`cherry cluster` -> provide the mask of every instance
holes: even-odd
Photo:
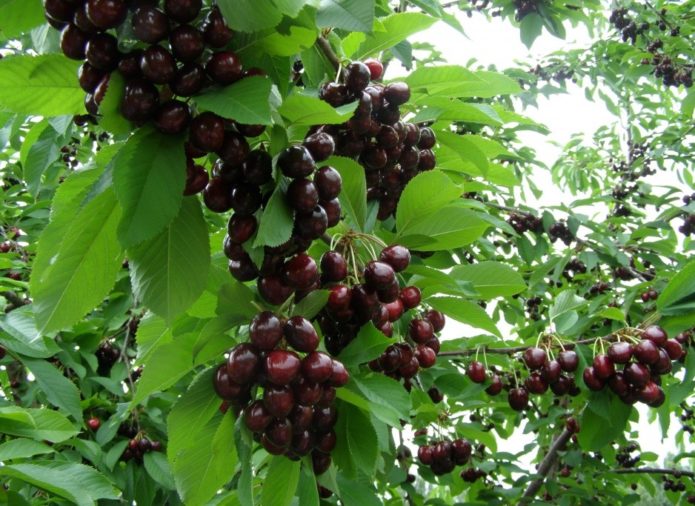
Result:
[[[683,224],[678,228],[679,232],[686,236],[690,236],[691,234],[695,234],[695,214],[687,214],[683,220]]]
[[[614,342],[609,347],[606,354],[598,354],[594,357],[593,364],[585,369],[583,373],[584,382],[590,390],[599,391],[608,386],[627,405],[640,401],[651,407],[657,407],[664,403],[665,397],[660,385],[660,376],[672,371],[672,361],[681,359],[684,355],[685,337],[681,334],[675,339],[669,339],[665,331],[660,326],[652,325],[639,331],[641,339],[634,339],[634,343],[623,341]],[[623,365],[622,371],[617,369],[616,365]]]
[[[103,376],[108,375],[113,365],[120,359],[121,355],[120,350],[113,346],[112,342],[106,341],[99,345],[95,353],[98,363],[98,373]]]
[[[641,300],[645,303],[649,302],[650,301],[655,301],[657,300],[659,295],[657,291],[653,288],[650,288],[644,292],[640,295]]]
[[[349,373],[341,362],[318,350],[319,336],[311,322],[299,315],[284,319],[269,311],[263,311],[255,316],[249,326],[249,342],[240,344],[232,349],[226,363],[219,366],[214,377],[214,388],[218,395],[238,411],[242,411],[245,424],[264,448],[272,455],[284,455],[293,460],[311,454],[315,474],[321,474],[327,470],[331,462],[330,454],[336,443],[336,435],[333,429],[337,419],[337,413],[333,405],[337,388],[344,386],[349,380]]]
[[[163,448],[161,442],[157,441],[153,441],[145,437],[135,437],[128,442],[128,445],[121,456],[121,460],[125,461],[134,460],[139,463],[142,463],[145,454],[152,451],[159,451]]]
[[[531,214],[511,213],[507,220],[507,221],[514,229],[517,233],[522,234],[527,231],[530,231],[539,233],[543,232],[543,225],[541,219]]]
[[[420,172],[434,169],[436,162],[432,149],[437,141],[431,128],[401,121],[400,107],[410,100],[410,89],[406,83],[396,82],[386,85],[376,82],[383,72],[383,66],[375,60],[363,62],[354,62],[348,65],[343,74],[345,83],[329,82],[320,89],[320,98],[335,107],[357,102],[357,106],[353,116],[346,123],[339,125],[326,125],[313,128],[309,131],[309,138],[321,134],[334,140],[336,154],[355,159],[363,166],[366,174],[368,200],[379,201],[378,219],[385,220],[394,213],[401,194],[407,183]]]
[[[580,259],[574,258],[567,262],[563,270],[562,274],[569,282],[573,279],[576,274],[583,274],[587,272],[587,268],[585,264]]]
[[[572,350],[564,350],[558,353],[557,359],[550,359],[546,350],[539,347],[530,347],[523,352],[522,359],[530,373],[521,384],[515,375],[508,375],[505,382],[500,375],[493,372],[485,392],[492,396],[500,394],[503,389],[508,390],[508,402],[511,408],[517,411],[522,411],[527,408],[530,394],[542,395],[549,389],[557,396],[569,394],[574,396],[579,393],[572,375],[577,369],[579,362],[576,352]],[[467,367],[466,374],[473,382],[482,384],[487,381],[487,373],[485,365],[475,359]]]
[[[472,452],[472,446],[467,440],[459,438],[452,441],[446,439],[426,445],[420,446],[417,453],[420,463],[429,467],[435,475],[440,476],[452,472],[456,466],[460,466],[464,465],[470,460]],[[462,477],[465,472],[463,470]]]
[[[548,233],[551,242],[555,242],[559,238],[565,245],[569,246],[574,239],[574,236],[567,225],[563,220],[559,220],[551,225],[549,228]]]

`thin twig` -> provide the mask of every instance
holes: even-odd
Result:
[[[537,476],[528,486],[522,497],[522,502],[527,502],[534,497],[543,484],[548,473],[557,459],[559,451],[564,447],[571,437],[573,433],[569,430],[565,428],[561,434],[557,437],[538,467]]]
[[[642,467],[636,468],[616,469],[608,470],[609,473],[622,474],[663,474],[672,475],[677,477],[684,476],[695,478],[695,472],[691,471],[677,469]]]
[[[503,348],[497,348],[483,347],[479,351],[483,351],[487,354],[497,354],[510,355],[525,351],[530,346],[526,345],[524,346],[519,346]],[[592,344],[598,340],[613,341],[618,337],[612,334],[607,336],[602,336],[580,340],[573,342],[563,343],[564,348],[571,349],[578,345],[585,344]],[[444,351],[439,353],[437,357],[449,356],[453,357],[460,356],[467,356],[474,355],[479,348],[473,348],[464,350]]]
[[[340,70],[341,64],[340,60],[333,50],[329,42],[324,36],[320,35],[316,40],[316,44],[333,66],[336,71]]]

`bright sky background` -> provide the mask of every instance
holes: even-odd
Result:
[[[468,38],[445,23],[439,21],[430,29],[411,38],[411,42],[426,42],[434,45],[450,64],[466,65],[473,57],[482,66],[494,65],[500,70],[510,67],[517,67],[515,60],[534,62],[544,55],[572,47],[587,47],[591,41],[584,27],[573,28],[567,27],[567,39],[563,41],[544,32],[534,43],[530,51],[521,41],[518,29],[495,17],[490,23],[481,15],[475,13],[471,19],[461,12],[458,17],[466,32]],[[551,133],[547,136],[531,132],[520,133],[521,139],[536,150],[539,159],[547,165],[551,166],[573,134],[581,132],[589,138],[599,126],[616,122],[616,118],[608,112],[602,103],[588,101],[581,89],[568,81],[569,93],[538,98],[538,108],[530,108],[521,112],[549,128]],[[639,441],[642,451],[651,451],[659,455],[661,464],[667,452],[676,453],[675,434],[681,425],[674,417],[668,437],[662,442],[660,428],[656,423],[648,423],[648,408],[638,404],[640,423],[634,427],[640,434]],[[541,205],[548,206],[571,202],[575,198],[552,185],[549,174],[536,170],[535,183],[545,190],[540,200]],[[477,330],[449,320],[443,337],[457,337],[479,334]],[[533,434],[527,435],[519,434],[519,437],[504,443],[513,447],[511,451],[519,450],[533,438]],[[408,73],[401,65],[394,64],[389,67],[387,79]]]

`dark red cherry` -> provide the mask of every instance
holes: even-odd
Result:
[[[301,366],[301,362],[298,356],[294,352],[283,350],[275,350],[268,353],[265,358],[265,372],[267,380],[276,385],[282,386],[287,385],[297,378]]]
[[[660,393],[659,395],[660,388],[657,384],[650,380],[646,385],[639,390],[638,395],[639,400],[647,404],[650,404],[656,401],[660,398]]]
[[[245,179],[251,184],[260,185],[266,184],[272,180],[272,157],[264,150],[257,149],[250,152],[247,156],[244,162],[243,169]]]
[[[219,366],[213,379],[213,387],[218,396],[226,400],[235,401],[243,397],[249,388],[232,381],[228,373],[227,367],[224,365]]]
[[[231,51],[220,51],[212,55],[205,66],[206,71],[213,81],[224,86],[229,85],[237,81],[243,77],[243,69],[241,61],[238,55]]]
[[[641,341],[634,347],[633,352],[634,356],[641,364],[648,365],[655,364],[659,359],[659,348],[653,341],[645,339]]]
[[[257,221],[254,216],[250,216],[234,214],[229,221],[227,231],[231,241],[236,243],[241,244],[249,240],[255,232],[257,227]]]
[[[109,34],[103,33],[92,36],[87,44],[85,54],[88,63],[94,67],[105,71],[109,71],[116,67],[119,61],[120,55],[118,48],[118,43],[116,38]]]
[[[228,268],[233,277],[239,281],[243,282],[252,281],[258,277],[258,269],[248,254],[246,254],[237,260],[230,260],[228,264]]]
[[[319,204],[324,210],[326,214],[327,218],[327,227],[331,228],[335,226],[340,222],[341,216],[341,206],[338,198],[327,201],[320,201]]]
[[[425,343],[434,337],[434,332],[431,324],[426,320],[418,318],[414,318],[409,325],[409,337],[415,342],[421,344]]]
[[[305,213],[297,213],[295,217],[295,232],[297,236],[305,240],[312,241],[322,236],[328,228],[328,218],[324,209],[318,204],[311,212]]]
[[[121,113],[126,119],[136,123],[141,123],[147,121],[156,111],[159,101],[159,93],[155,86],[148,82],[143,80],[138,79],[126,83],[123,97],[120,109]]]
[[[154,119],[154,124],[157,129],[166,134],[180,134],[187,128],[191,120],[191,114],[189,106],[184,102],[177,100],[170,100],[159,107]]]
[[[138,40],[150,44],[154,44],[165,38],[169,32],[169,21],[165,13],[153,6],[142,6],[135,10],[132,17],[132,21],[133,33]]]
[[[169,85],[173,93],[176,95],[184,97],[189,97],[195,95],[202,89],[205,82],[205,77],[203,68],[197,64],[187,64],[178,70]]]
[[[564,372],[572,372],[576,370],[579,362],[578,357],[575,351],[571,350],[566,350],[558,353],[558,361]]]
[[[413,286],[407,286],[401,290],[400,298],[403,303],[404,308],[407,310],[412,309],[416,307],[420,304],[421,299],[421,295],[420,291],[417,287]]]
[[[181,62],[192,62],[199,58],[203,53],[205,46],[201,32],[192,26],[183,24],[176,27],[171,33],[169,38],[172,53],[177,60]]]
[[[528,405],[529,397],[528,391],[522,387],[518,387],[510,389],[508,396],[508,400],[510,407],[516,411],[522,411],[526,409]]]
[[[90,36],[72,24],[68,24],[61,32],[60,46],[62,51],[68,58],[76,60],[83,60],[85,57],[85,51]]]
[[[548,388],[548,384],[537,370],[529,375],[526,379],[524,383],[525,388],[531,393],[536,394],[542,394],[546,392]]]
[[[541,370],[541,375],[544,381],[548,384],[552,383],[558,380],[562,372],[562,368],[557,360],[551,360],[545,363]]]
[[[348,271],[347,262],[341,254],[335,251],[328,251],[321,257],[320,266],[322,279],[326,282],[337,282],[342,281],[347,277]]]
[[[315,443],[315,437],[313,433],[307,430],[299,431],[298,432],[295,427],[294,431],[295,431],[290,448],[292,453],[300,457],[308,455],[314,447]]]
[[[389,322],[394,322],[398,320],[402,316],[404,309],[403,302],[398,298],[392,302],[385,304],[386,309],[388,310],[389,318]]]
[[[286,284],[298,290],[303,290],[308,288],[319,279],[318,268],[314,259],[305,253],[301,253],[287,260],[283,267],[283,279]]]
[[[216,151],[222,147],[224,140],[224,119],[211,112],[203,112],[193,119],[190,126],[190,142],[196,147],[207,152]]]
[[[391,266],[395,272],[400,272],[404,270],[408,267],[411,258],[410,251],[406,247],[399,245],[393,245],[384,248],[380,254],[380,260],[385,263]]]
[[[179,23],[187,23],[195,19],[198,15],[202,6],[202,0],[165,0],[164,5],[164,9],[167,15],[175,21]]]
[[[523,356],[524,361],[528,368],[532,370],[536,370],[541,368],[547,361],[547,353],[542,348],[532,347],[525,350]]]
[[[331,156],[332,156],[335,150],[335,143],[333,137],[326,132],[322,132],[320,131],[308,136],[304,140],[303,145],[308,149],[315,162],[320,162],[326,160]]]
[[[650,370],[645,365],[638,363],[629,363],[624,367],[623,373],[625,380],[636,388],[640,388],[646,385],[651,378]]]
[[[319,436],[316,442],[316,450],[327,454],[331,453],[335,447],[337,442],[337,437],[335,432],[331,430],[328,432]]]
[[[293,426],[295,433],[310,429],[312,426],[314,411],[312,406],[297,404],[292,411],[289,418]]]
[[[683,355],[683,348],[681,344],[677,340],[673,339],[669,339],[664,343],[663,347],[667,352],[671,360],[676,360],[680,359]]]
[[[209,182],[209,176],[207,171],[203,166],[196,164],[191,164],[190,170],[187,166],[186,185],[184,189],[184,196],[194,195],[203,191]]]
[[[642,330],[642,338],[652,341],[655,345],[659,346],[663,346],[666,341],[668,337],[665,331],[660,327],[656,325],[652,325]]]
[[[77,3],[73,0],[43,0],[43,6],[46,14],[56,20],[66,23],[70,22],[77,7]]]
[[[318,170],[314,176],[314,183],[318,191],[319,196],[321,200],[331,200],[338,197],[341,191],[342,185],[342,179],[339,172],[331,166],[323,166]]]
[[[382,63],[375,59],[370,59],[364,60],[364,64],[365,64],[369,70],[371,79],[374,80],[378,80],[382,77],[384,68]]]
[[[289,205],[298,212],[307,213],[312,212],[314,208],[318,205],[319,199],[319,195],[318,190],[314,182],[304,179],[295,179],[288,185],[287,192],[287,197]]]
[[[351,93],[358,93],[365,89],[369,83],[371,76],[370,68],[361,62],[352,62],[345,68],[346,74],[346,78],[345,80],[346,86]]]
[[[221,48],[227,45],[230,41],[232,37],[232,32],[227,25],[222,15],[217,6],[213,6],[201,27],[204,39],[207,45],[213,48]]]
[[[264,351],[272,351],[283,337],[283,327],[281,321],[276,315],[269,311],[263,311],[254,317],[249,327],[249,334],[250,342],[258,349]]]
[[[428,368],[433,366],[436,362],[436,353],[429,347],[425,345],[417,345],[415,352],[415,356],[418,361],[420,367],[424,368]]]
[[[260,358],[256,349],[249,344],[244,343],[236,346],[230,353],[227,363],[227,371],[230,378],[233,382],[240,384],[246,384],[252,382],[258,375],[260,368]]]
[[[86,5],[86,14],[89,20],[97,27],[102,30],[116,28],[124,22],[127,15],[127,5],[125,0],[87,0]]]
[[[257,400],[252,403],[243,410],[243,416],[246,426],[253,432],[258,433],[263,432],[272,420],[272,416],[265,407],[262,401]]]
[[[615,369],[613,361],[607,356],[602,354],[594,356],[593,365],[593,370],[595,375],[601,380],[606,380],[615,373]]]
[[[307,148],[303,146],[290,146],[281,152],[278,158],[277,165],[284,175],[291,178],[302,178],[311,175],[315,169],[315,162]]]
[[[331,287],[327,306],[330,310],[336,312],[344,310],[349,307],[351,299],[351,289],[345,285],[339,284]]]
[[[284,335],[288,344],[298,351],[303,352],[310,352],[315,351],[319,343],[319,336],[310,321],[300,316],[293,316],[284,324]]]
[[[321,432],[325,432],[330,431],[334,427],[337,420],[337,413],[334,407],[327,407],[314,410],[313,426],[316,431]]]
[[[282,386],[268,385],[264,388],[263,399],[263,403],[265,407],[272,416],[282,419],[287,417],[292,411],[295,405],[295,400],[293,390],[287,386]]]
[[[418,448],[418,459],[422,464],[426,465],[430,465],[433,461],[433,448],[427,445],[426,446],[422,446]]]
[[[594,370],[593,366],[589,366],[584,370],[583,375],[583,379],[585,383],[589,389],[595,391],[599,391],[603,389],[604,385],[604,381],[598,376]]]
[[[498,374],[493,374],[490,385],[485,390],[488,395],[494,396],[500,394],[504,386],[501,379]]]
[[[625,378],[623,371],[617,371],[613,376],[609,378],[608,383],[609,388],[616,394],[622,397],[628,394],[630,389],[630,385]]]
[[[391,105],[398,106],[403,104],[407,102],[410,98],[410,91],[409,87],[406,83],[400,82],[396,82],[388,85],[384,88],[384,97]]]
[[[306,406],[312,406],[316,404],[321,400],[323,393],[323,389],[320,384],[312,382],[301,376],[300,376],[293,386],[296,401],[300,404]]]
[[[87,62],[85,62],[80,67],[78,71],[78,79],[81,87],[86,93],[93,93],[97,86],[102,80],[106,76],[107,72],[94,67]]]
[[[275,275],[268,275],[259,277],[257,284],[258,291],[262,298],[270,304],[275,305],[281,305],[291,296],[294,291],[292,288],[283,283],[279,276]]]
[[[483,383],[486,378],[486,370],[484,364],[478,361],[474,360],[468,366],[466,372],[467,376],[475,383]]]
[[[632,347],[629,343],[625,342],[616,342],[611,344],[609,348],[607,353],[609,358],[615,363],[620,364],[625,364],[629,362],[632,357],[633,351]]]
[[[312,454],[312,467],[315,475],[320,475],[326,472],[329,468],[331,464],[331,459],[330,455],[323,453],[314,451]],[[321,487],[320,491],[325,490],[330,490]],[[323,492],[322,495],[327,495],[327,492]]]
[[[365,267],[363,275],[367,286],[373,290],[379,290],[388,288],[395,280],[395,273],[392,267],[386,263],[378,261],[370,261]]]
[[[232,189],[231,201],[232,207],[237,214],[246,216],[251,215],[257,211],[261,207],[262,201],[262,195],[259,188],[254,185],[246,184],[242,184],[234,185]]]
[[[350,377],[349,373],[343,363],[333,358],[332,363],[332,369],[330,377],[328,381],[332,386],[337,387],[341,387],[348,383]]]
[[[143,76],[150,81],[156,84],[165,84],[174,79],[177,69],[175,60],[171,53],[159,45],[152,45],[143,52],[140,62],[140,68]]]
[[[308,380],[317,383],[323,383],[329,380],[333,372],[333,361],[330,356],[325,353],[315,351],[306,355],[306,356],[302,361],[302,375]]]
[[[417,147],[422,150],[426,149],[430,149],[434,147],[436,143],[436,138],[434,133],[432,129],[428,127],[424,127],[420,129],[420,138]]]
[[[231,208],[231,188],[222,178],[216,177],[211,177],[203,192],[203,196],[204,202],[207,208],[214,212],[221,213],[229,211]]]

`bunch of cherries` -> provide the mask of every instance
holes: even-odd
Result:
[[[605,354],[599,354],[594,357],[593,364],[585,369],[583,375],[584,382],[590,390],[599,391],[608,386],[625,404],[633,404],[639,401],[655,408],[663,404],[665,397],[660,385],[660,376],[672,371],[672,361],[681,359],[685,352],[683,345],[687,343],[687,338],[680,334],[674,339],[669,339],[665,331],[655,324],[639,331],[639,339],[634,337],[629,341],[618,341],[611,344]],[[622,371],[615,365],[622,365]]]
[[[237,345],[230,352],[227,362],[219,366],[214,377],[214,387],[217,394],[236,410],[243,412],[243,420],[256,439],[272,455],[283,455],[295,460],[311,454],[315,474],[321,474],[327,470],[331,462],[330,454],[336,444],[336,435],[333,429],[337,419],[334,403],[337,388],[344,386],[349,380],[349,373],[341,362],[318,350],[319,336],[311,322],[299,315],[284,319],[269,311],[263,311],[255,316],[249,326],[249,342]]]
[[[432,471],[435,475],[440,476],[452,472],[456,466],[465,465],[471,457],[472,451],[472,445],[467,440],[459,438],[452,441],[448,440],[443,440],[427,445],[420,446],[417,453],[420,463],[430,467]]]
[[[335,107],[357,102],[354,114],[347,122],[339,125],[316,126],[309,131],[310,138],[318,134],[334,139],[336,154],[355,159],[363,166],[366,175],[368,200],[379,201],[378,219],[384,220],[393,214],[405,185],[420,172],[434,169],[436,162],[432,149],[437,142],[432,128],[402,121],[400,108],[410,100],[410,89],[406,83],[396,82],[384,85],[376,81],[382,77],[383,67],[376,59],[363,62],[353,62],[343,70],[344,83],[332,82],[325,84],[320,91],[320,98]]]

